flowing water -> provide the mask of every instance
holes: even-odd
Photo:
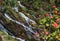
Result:
[[[28,31],[34,34],[36,33],[32,30],[33,27],[28,23],[31,22],[34,24],[35,24],[35,21],[29,18],[25,15],[24,14],[24,13],[18,11],[18,7],[13,7],[12,9],[19,13],[20,16],[26,20],[26,22],[29,26],[23,24],[25,23],[22,23],[16,20],[14,20],[6,13],[4,13],[4,16],[11,21],[19,25],[24,26],[22,27],[26,30],[24,31]],[[8,34],[8,31],[11,35],[13,33],[11,33],[0,24],[0,30],[1,30],[6,33]],[[24,39],[18,38],[13,35],[12,36],[12,37],[17,39],[21,41],[26,41]],[[23,5],[22,6],[19,0],[18,2],[20,7],[25,8]]]

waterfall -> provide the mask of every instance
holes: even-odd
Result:
[[[29,18],[25,15],[24,14],[24,13],[18,11],[18,7],[15,7],[13,8],[12,9],[19,13],[16,14],[18,14],[23,18],[27,21],[25,22],[29,25],[28,29],[30,27],[31,28],[35,28],[33,27],[28,23],[31,22],[34,24],[35,24],[37,23],[33,20]],[[20,7],[25,8],[23,5],[22,6],[19,0],[18,2]],[[20,23],[16,21],[16,23],[20,24]],[[13,20],[12,19],[12,21],[13,21]],[[22,24],[22,26],[23,26],[23,25]],[[25,27],[25,26],[24,25],[24,27]]]
[[[20,22],[16,20],[14,20],[8,16],[9,15],[5,13],[4,16],[15,23],[16,23],[23,26],[25,30],[29,31],[33,33],[35,32],[29,27]]]
[[[27,21],[26,22],[29,26],[23,24],[25,23],[22,23],[16,20],[14,20],[6,13],[4,13],[4,16],[8,19],[17,24],[23,26],[23,29],[24,27],[25,31],[29,31],[34,34],[36,33],[31,29],[33,28],[35,27],[33,27],[28,23],[31,22],[34,24],[37,23],[35,21],[29,18],[23,13],[18,11],[18,10],[18,6],[16,7],[12,7],[12,9],[16,11],[17,12],[19,12],[16,14],[18,14],[23,18]],[[12,36],[11,37],[15,38],[21,41],[25,41],[26,40],[16,37],[6,29],[1,25],[0,26],[1,26],[0,29],[1,30],[6,33],[8,34],[9,32]],[[18,3],[18,4],[21,8],[27,8],[22,5],[21,4],[19,0]]]
[[[28,23],[31,22],[34,24],[35,24],[37,23],[26,16],[25,17],[24,13],[18,11],[18,7],[13,7],[12,9],[19,13],[21,17],[25,19],[27,24],[31,27],[33,27]],[[19,0],[18,2],[20,7],[25,8],[23,5],[22,6]]]

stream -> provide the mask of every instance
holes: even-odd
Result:
[[[26,22],[29,26],[23,24],[25,23],[22,23],[16,20],[14,20],[6,13],[4,13],[4,16],[11,21],[19,25],[24,26],[22,27],[26,30],[24,31],[29,31],[31,33],[35,34],[35,33],[32,29],[33,27],[28,23],[31,22],[34,24],[35,24],[35,21],[29,18],[25,15],[24,14],[24,13],[18,11],[18,7],[13,7],[12,9],[16,11],[16,13],[17,11],[19,15],[26,20]],[[26,40],[16,37],[6,29],[4,28],[2,24],[0,24],[0,30],[1,30],[7,34],[8,34],[8,31],[12,36],[11,37],[18,39],[20,41],[24,41]],[[18,2],[20,7],[25,8],[23,5],[22,6],[19,0]]]

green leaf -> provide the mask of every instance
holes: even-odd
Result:
[[[46,20],[47,21],[45,17],[44,19],[42,19],[39,23],[41,24],[45,24]]]
[[[47,24],[46,22],[46,26],[49,26],[48,22]]]

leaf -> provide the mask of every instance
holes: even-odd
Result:
[[[46,20],[46,18],[45,18],[40,21],[38,22],[41,24],[45,24]]]
[[[46,22],[46,26],[49,26],[48,22],[47,24]]]

